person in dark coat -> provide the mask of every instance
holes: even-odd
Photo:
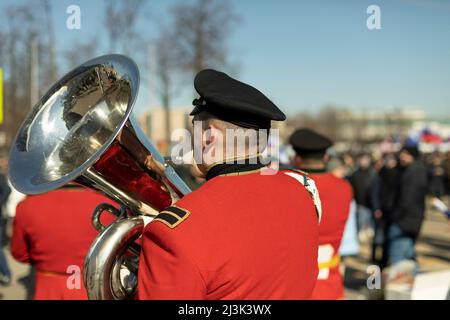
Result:
[[[375,223],[375,231],[372,246],[372,261],[377,264],[382,268],[386,267],[387,261],[387,253],[385,236],[386,234],[386,217],[388,216],[388,212],[392,209],[393,191],[395,187],[397,159],[394,154],[387,154],[384,158],[384,165],[379,171],[377,176],[374,180],[371,190],[371,208],[373,212]],[[379,252],[381,249],[381,257]]]
[[[2,172],[4,170],[2,162],[2,167],[0,173],[0,285],[9,285],[11,281],[11,272],[4,254],[3,247],[3,239],[4,223],[2,212],[2,208],[9,196],[11,190],[10,189],[6,179]]]
[[[401,151],[399,157],[400,162],[396,169],[395,176],[395,180],[393,184],[394,189],[391,193],[392,197],[391,202],[392,204],[387,211],[387,257],[390,264],[394,264],[405,259],[410,260],[415,260],[416,256],[415,251],[415,243],[418,236],[424,219],[425,205],[425,199],[427,192],[427,172],[425,167],[419,159],[419,152],[416,146],[404,146]]]
[[[357,206],[357,213],[358,235],[360,239],[364,241],[373,235],[373,228],[372,213],[370,209],[369,198],[370,200],[370,189],[373,183],[376,173],[371,164],[371,157],[367,154],[363,154],[358,159],[358,169],[351,175],[349,180],[353,188],[355,199]]]
[[[447,176],[443,162],[439,154],[432,154],[430,164],[428,170],[429,194],[434,197],[441,199],[446,193],[446,186],[448,177]]]
[[[445,171],[445,174],[447,178],[446,185],[446,194],[449,195],[450,195],[450,151],[448,151],[445,155],[443,162],[443,166]]]

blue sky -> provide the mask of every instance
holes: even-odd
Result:
[[[233,68],[240,80],[250,83],[265,93],[288,114],[304,111],[316,111],[328,103],[360,110],[378,110],[386,108],[408,106],[420,106],[431,115],[450,116],[450,0],[392,0],[388,1],[342,0],[299,1],[289,0],[230,0],[235,11],[241,18],[230,37],[228,46],[231,60],[237,68]],[[71,48],[75,39],[83,39],[102,30],[104,1],[68,0],[53,1],[53,18],[57,33],[58,53]],[[168,8],[178,1],[172,0],[148,1],[148,14],[139,25],[139,31],[151,38],[157,37],[157,20],[164,21],[168,15]],[[73,31],[65,29],[66,9],[71,3],[81,6],[82,29]],[[367,6],[375,4],[381,8],[381,30],[368,30],[366,26]],[[143,83],[137,107],[139,112],[157,105],[159,101],[147,91],[148,84]],[[192,96],[192,82],[185,81],[184,89],[173,102],[178,106],[189,106]],[[106,40],[99,42],[99,53],[107,52]],[[4,8],[14,2],[9,0],[1,0],[0,8]],[[146,65],[141,65],[141,72],[147,72]]]

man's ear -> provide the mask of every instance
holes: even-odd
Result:
[[[210,123],[205,129],[203,136],[203,159],[204,163],[208,166],[214,163],[222,160],[223,156],[223,152],[220,137],[221,132],[217,127]]]
[[[330,157],[329,156],[326,152],[323,157],[323,161],[326,163],[328,163]]]
[[[209,123],[204,132],[204,143],[205,147],[209,146],[209,145],[213,144],[217,141],[218,133],[218,128],[214,126],[214,124]]]

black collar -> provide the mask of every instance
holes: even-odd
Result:
[[[206,179],[207,181],[217,176],[229,174],[232,174],[246,172],[255,171],[262,168],[266,166],[265,164],[262,164],[259,158],[253,158],[243,159],[239,161],[232,163],[220,163],[213,166],[209,169],[206,175]]]
[[[67,184],[59,188],[59,189],[72,190],[83,189],[83,186],[82,186],[78,184],[72,183],[68,183],[70,184]]]
[[[312,174],[320,174],[327,173],[327,171],[326,167],[322,168],[303,168],[305,167],[299,169],[307,173]]]

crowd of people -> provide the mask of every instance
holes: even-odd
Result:
[[[356,219],[357,233],[359,242],[371,241],[372,247],[372,262],[383,268],[405,260],[416,261],[415,246],[425,216],[426,199],[430,199],[430,204],[447,216],[449,212],[447,198],[450,193],[450,152],[445,153],[437,152],[422,155],[416,145],[406,145],[398,152],[386,153],[376,157],[369,153],[354,154],[346,153],[339,156],[329,162],[330,170],[349,181],[353,188],[354,198],[356,205]]]

